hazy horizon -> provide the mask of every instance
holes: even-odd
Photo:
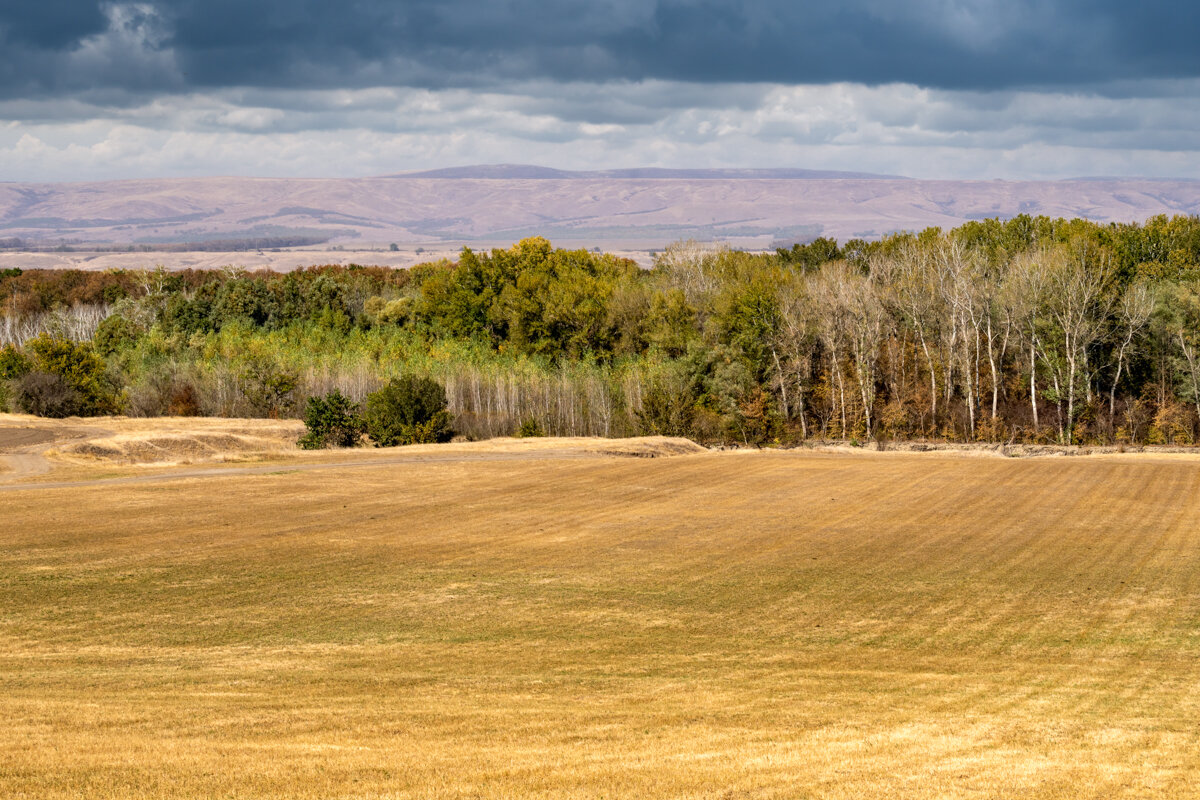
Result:
[[[185,175],[153,174],[104,178],[71,178],[32,180],[0,178],[0,184],[112,183],[126,181],[152,181],[244,179],[251,180],[357,180],[419,178],[442,179],[550,180],[592,177],[610,180],[657,180],[718,178],[724,180],[910,180],[916,182],[948,182],[1047,183],[1109,181],[1200,182],[1200,177],[1149,175],[1084,174],[1055,177],[998,177],[988,176],[953,178],[788,166],[738,165],[715,167],[661,167],[646,165],[603,165],[587,169],[573,169],[538,163],[491,162],[487,163],[457,163],[416,168],[393,172],[356,175],[334,174],[306,174],[282,175],[224,172],[201,173]],[[490,171],[498,168],[512,168],[553,171],[563,175],[487,175],[483,174],[443,175],[433,173]],[[817,173],[821,175],[803,176],[754,174],[744,173],[776,173],[780,172]],[[652,174],[635,175],[617,173],[654,173],[697,173],[692,176]]]

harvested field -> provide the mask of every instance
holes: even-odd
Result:
[[[429,797],[1192,797],[1200,775],[1200,459],[1188,456],[1111,455],[1091,458],[965,458],[943,453],[702,452],[650,459],[627,456],[692,449],[665,439],[639,449],[633,442],[510,440],[496,443],[290,457],[243,473],[120,470],[141,482],[103,485],[78,470],[63,488],[14,487],[0,495],[0,786],[12,797],[424,798]]]

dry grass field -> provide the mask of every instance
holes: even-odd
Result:
[[[921,798],[1195,797],[1200,770],[1200,459],[1141,455],[1014,459],[902,453],[691,453],[684,447],[575,441],[276,456],[244,464],[152,468],[49,457],[50,474],[0,475],[0,796],[8,798],[448,798],[452,797]]]

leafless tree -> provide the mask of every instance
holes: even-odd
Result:
[[[840,374],[836,363],[843,354],[850,360],[858,387],[867,433],[873,430],[873,411],[878,360],[888,318],[877,289],[871,279],[844,262],[828,264],[814,280],[812,289],[819,315],[820,334],[835,361],[835,370]],[[846,402],[842,399],[843,415]]]
[[[1147,325],[1154,310],[1155,300],[1148,283],[1142,279],[1132,283],[1126,288],[1116,306],[1116,328],[1119,343],[1117,349],[1116,370],[1110,387],[1109,398],[1109,409],[1110,419],[1115,413],[1115,400],[1117,388],[1121,379],[1126,360],[1136,339]]]
[[[722,276],[731,251],[726,243],[703,243],[690,239],[671,244],[654,257],[654,268],[662,274],[669,286],[682,290],[689,304],[698,308],[706,305],[706,301],[720,288]]]
[[[913,241],[908,243],[898,252],[890,272],[889,290],[886,295],[899,318],[913,330],[925,361],[930,387],[930,421],[935,431],[938,423],[938,359],[935,354],[949,315],[943,294],[940,290],[942,279],[938,264],[930,246]]]
[[[1063,437],[1066,442],[1072,441],[1078,392],[1082,384],[1091,381],[1086,367],[1088,350],[1101,338],[1112,304],[1109,287],[1113,274],[1111,263],[1103,253],[1093,253],[1084,247],[1066,248],[1060,247],[1044,262],[1047,272],[1046,314],[1057,334],[1049,343],[1058,350],[1046,359],[1061,367],[1057,369],[1061,378],[1060,392],[1065,388],[1067,408]]]

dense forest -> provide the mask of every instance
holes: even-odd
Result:
[[[445,387],[456,430],[473,438],[533,431],[559,435],[680,434],[706,442],[785,444],[806,438],[1192,444],[1200,430],[1200,217],[1155,218],[1140,226],[1021,216],[868,241],[823,239],[764,254],[681,241],[658,254],[650,270],[608,254],[557,249],[540,237],[486,253],[464,249],[456,262],[429,263],[405,271],[373,267],[316,267],[287,274],[222,271],[6,271],[0,274],[0,405],[40,414],[300,416],[307,399],[338,391],[358,402],[400,374],[432,378]]]

